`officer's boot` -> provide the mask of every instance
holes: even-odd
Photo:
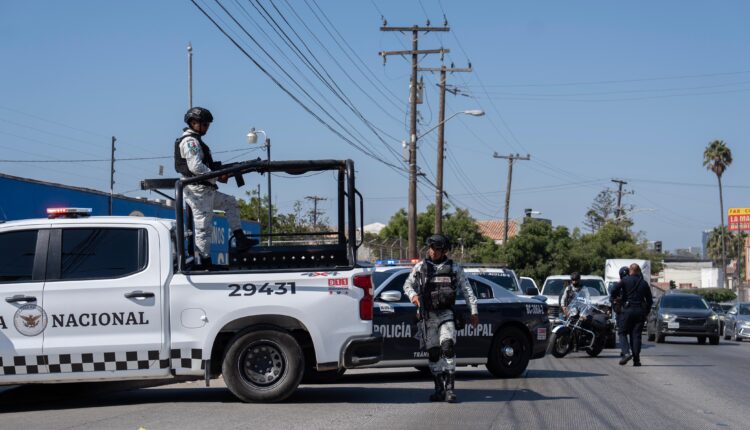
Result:
[[[444,401],[446,392],[445,391],[445,378],[443,373],[438,373],[433,375],[435,387],[435,392],[430,395],[430,401]]]
[[[244,252],[253,246],[257,245],[260,242],[256,239],[251,239],[247,238],[247,237],[242,229],[238,229],[233,231],[233,235],[235,239],[235,250],[238,252]]]
[[[454,403],[458,400],[454,391],[455,377],[455,373],[450,372],[445,375],[446,382],[445,400],[450,403]]]

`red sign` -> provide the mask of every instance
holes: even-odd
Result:
[[[348,278],[330,278],[329,277],[328,282],[329,287],[344,287],[348,286]]]
[[[750,208],[730,208],[728,212],[728,227],[729,231],[750,231]]]

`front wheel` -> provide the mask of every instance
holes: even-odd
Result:
[[[570,333],[566,333],[555,337],[552,347],[552,355],[557,358],[563,358],[569,353],[572,348],[572,337]]]
[[[507,327],[498,332],[493,341],[486,368],[496,377],[503,378],[514,378],[520,376],[524,371],[528,365],[531,355],[531,345],[525,333],[517,327]]]
[[[604,341],[601,336],[597,336],[594,343],[591,348],[586,348],[586,353],[591,357],[596,357],[601,353],[604,348]]]
[[[284,400],[294,392],[299,384],[303,375],[304,365],[303,353],[299,345],[293,337],[287,333],[275,330],[261,330],[247,333],[237,337],[226,351],[222,367],[225,382],[230,391],[241,400],[245,402],[276,402]]]

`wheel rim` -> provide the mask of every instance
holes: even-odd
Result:
[[[564,336],[556,337],[554,347],[556,352],[561,354],[566,353],[568,349],[570,344],[571,338],[568,334]]]
[[[502,366],[508,368],[513,367],[519,360],[523,347],[522,342],[516,338],[511,336],[502,339],[499,346],[499,360]]]
[[[245,381],[253,385],[261,387],[268,387],[278,382],[285,375],[287,359],[281,348],[276,343],[269,341],[258,341],[249,345],[243,352],[239,361],[240,374]]]

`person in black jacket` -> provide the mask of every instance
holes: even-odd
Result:
[[[624,324],[623,341],[629,338],[630,353],[625,355],[620,361],[620,365],[625,365],[633,358],[633,366],[641,366],[640,356],[642,331],[644,323],[653,303],[650,287],[643,278],[640,267],[634,263],[629,266],[629,275],[625,277],[615,286],[610,295],[610,301],[614,302],[619,297],[622,301],[622,315],[621,320]]]
[[[617,328],[617,337],[621,350],[620,357],[624,357],[630,353],[630,348],[627,336],[625,331],[625,327],[623,315],[623,303],[624,301],[622,295],[623,290],[620,287],[620,295],[613,298],[610,302],[613,306],[613,310],[616,316]],[[619,274],[620,282],[616,283],[617,286],[625,277],[629,275],[629,267],[624,266],[619,269]]]

